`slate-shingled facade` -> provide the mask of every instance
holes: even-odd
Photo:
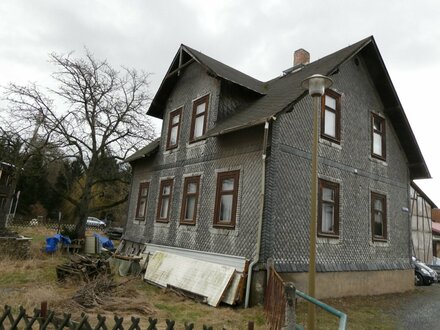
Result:
[[[413,273],[410,263],[410,219],[403,209],[409,207],[410,180],[431,177],[385,67],[373,37],[369,37],[310,64],[300,65],[267,82],[261,82],[184,45],[180,47],[147,113],[163,120],[161,137],[127,159],[134,170],[125,240],[133,245],[149,243],[245,257],[258,262],[254,268],[254,275],[264,274],[263,262],[272,257],[276,268],[286,279],[293,280],[300,289],[305,289],[308,263],[310,203],[310,176],[312,125],[311,99],[300,86],[302,80],[313,74],[329,75],[334,82],[329,95],[339,95],[339,136],[333,140],[322,134],[319,142],[320,215],[325,207],[337,225],[319,227],[317,245],[317,295],[321,297],[405,291],[413,286]],[[197,201],[194,221],[188,221],[181,215],[190,198]],[[193,130],[203,121],[193,122],[201,115],[206,125],[198,134]],[[202,98],[207,101],[207,108],[196,108]],[[333,201],[326,200],[327,192],[333,192]],[[261,276],[253,276],[254,282],[263,281]],[[223,211],[218,208],[225,195]],[[226,220],[218,219],[219,211]],[[321,133],[328,129],[322,126]]]

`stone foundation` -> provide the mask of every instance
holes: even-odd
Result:
[[[405,270],[367,271],[347,272],[328,272],[316,274],[316,296],[318,299],[327,298],[333,298],[351,296],[358,296],[375,295],[404,292],[409,291],[414,289],[414,269],[407,269]],[[280,273],[281,276],[285,282],[293,282],[297,289],[307,293],[307,289],[308,273]]]
[[[30,258],[31,254],[31,242],[32,238],[24,237],[0,237],[0,257],[9,257],[12,259],[26,259]]]

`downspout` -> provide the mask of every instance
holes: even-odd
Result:
[[[266,119],[264,127],[264,133],[262,155],[262,174],[261,181],[260,206],[260,216],[258,225],[257,236],[256,248],[255,252],[255,256],[249,266],[248,275],[246,286],[245,301],[245,308],[248,308],[249,303],[250,291],[252,279],[253,268],[259,261],[260,250],[261,244],[261,238],[264,210],[265,188],[266,161],[266,159],[267,153],[266,153],[268,141],[269,123]]]

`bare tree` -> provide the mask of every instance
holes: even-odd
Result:
[[[79,236],[84,236],[87,216],[94,212],[120,204],[127,200],[127,194],[107,205],[101,205],[98,210],[91,208],[90,202],[93,197],[94,185],[123,180],[123,176],[115,175],[114,171],[106,173],[102,162],[110,157],[120,161],[140,146],[144,145],[154,137],[154,131],[151,123],[146,115],[146,108],[150,100],[148,93],[148,74],[138,72],[132,69],[122,68],[120,72],[111,67],[106,61],[97,60],[87,49],[86,56],[82,58],[75,58],[70,55],[51,54],[50,59],[58,69],[53,75],[58,84],[58,88],[50,89],[43,93],[34,83],[28,86],[9,85],[6,89],[6,97],[17,131],[27,126],[34,131],[28,135],[35,135],[36,129],[40,141],[44,140],[62,150],[65,157],[80,164],[82,172],[77,184],[80,185],[80,195],[76,198],[64,193],[63,197],[73,205],[77,225],[75,230]]]

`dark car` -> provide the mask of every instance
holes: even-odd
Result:
[[[427,266],[437,272],[438,278],[440,277],[440,265],[438,264],[431,264],[427,265]]]
[[[428,267],[427,265],[413,257],[412,262],[415,268],[415,284],[418,285],[430,285],[433,283],[437,282],[438,277],[436,271]]]
[[[122,236],[123,232],[124,229],[121,227],[111,227],[106,230],[106,232],[107,236],[111,239],[113,239],[120,240]]]

